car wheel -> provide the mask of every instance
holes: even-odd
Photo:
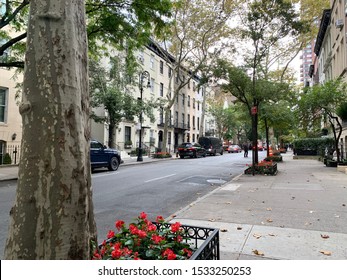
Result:
[[[223,149],[220,154],[223,155]]]
[[[115,171],[117,170],[119,166],[119,162],[117,158],[116,157],[112,157],[109,163],[108,169],[111,171]]]
[[[183,159],[185,157],[182,155],[180,155],[180,159]]]
[[[197,152],[195,151],[193,155],[194,158],[197,158]]]

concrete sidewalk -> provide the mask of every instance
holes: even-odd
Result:
[[[173,215],[171,221],[178,221],[183,224],[216,228],[220,228],[220,241],[221,259],[229,260],[238,259],[244,260],[257,259],[315,260],[327,259],[332,260],[347,260],[347,174],[338,171],[334,168],[326,167],[322,163],[315,160],[293,160],[293,154],[283,154],[284,162],[278,164],[279,173],[275,176],[249,175],[241,175],[178,212]]]

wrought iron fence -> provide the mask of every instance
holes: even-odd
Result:
[[[3,154],[0,154],[0,164],[17,164],[19,163],[20,153],[20,145],[6,145],[6,149],[5,149]]]

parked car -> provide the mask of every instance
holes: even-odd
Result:
[[[184,142],[178,146],[178,153],[181,159],[187,156],[196,158],[200,156],[201,157],[205,157],[206,155],[206,151],[200,144],[193,142]]]
[[[104,145],[96,140],[92,140],[90,143],[90,154],[91,166],[92,170],[96,168],[102,167],[106,167],[111,171],[116,171],[118,168],[121,162],[121,158],[120,154],[117,150],[108,148]]]
[[[242,152],[242,148],[238,145],[230,145],[228,148],[228,153],[240,153]]]
[[[206,150],[206,154],[213,155],[215,156],[219,152],[222,156],[224,151],[223,146],[223,144],[221,140],[219,138],[210,136],[206,136],[204,137],[200,137],[198,141],[199,144]]]

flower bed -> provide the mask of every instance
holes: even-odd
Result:
[[[101,245],[93,247],[94,253],[92,259],[101,260],[175,260],[198,259],[219,259],[219,231],[215,229],[195,227],[182,225],[178,222],[171,224],[165,223],[162,217],[158,216],[155,222],[148,221],[146,213],[142,212],[137,219],[137,223],[132,223],[126,228],[124,221],[116,221],[115,226],[118,232],[117,234],[112,230],[108,231],[107,238]]]
[[[278,171],[277,168],[277,163],[275,163],[271,161],[264,161],[266,160],[259,162],[258,164],[253,167],[254,166],[249,166],[244,172],[244,174],[251,175],[255,174],[266,175],[276,175]]]
[[[282,156],[278,155],[280,156],[276,155],[271,156],[267,157],[263,160],[270,162],[270,161],[277,162],[282,162],[283,160]]]
[[[152,158],[171,158],[172,156],[170,153],[166,152],[160,152],[152,154]]]

